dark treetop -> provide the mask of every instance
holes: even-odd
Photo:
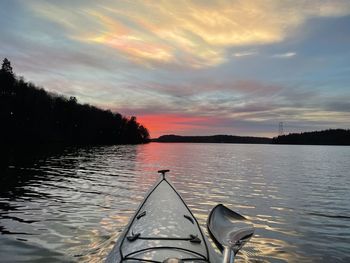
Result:
[[[103,110],[87,104],[80,104],[75,97],[68,98],[56,94],[50,93],[26,81],[22,77],[18,77],[13,73],[10,61],[4,58],[0,72],[0,144],[47,143],[59,143],[72,145],[93,144],[135,144],[144,143],[149,141],[149,134],[146,128],[141,125],[136,121],[136,117],[127,118],[118,113],[113,113],[108,110]]]

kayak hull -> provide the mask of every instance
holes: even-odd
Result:
[[[152,187],[119,237],[113,249],[108,256],[106,262],[162,262],[169,258],[176,258],[184,260],[188,262],[218,262],[218,255],[214,250],[211,243],[207,239],[193,214],[168,179],[163,177]]]

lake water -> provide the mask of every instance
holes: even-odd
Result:
[[[239,254],[236,262],[350,262],[350,147],[322,146],[251,145],[229,144],[166,144],[152,143],[147,145],[79,148],[69,148],[59,152],[37,155],[26,153],[8,155],[9,165],[0,171],[0,262],[101,262],[112,248],[113,244],[148,189],[157,179],[157,169],[170,169],[169,177],[204,228],[210,210],[218,203],[222,203],[251,219],[256,229],[255,235]]]

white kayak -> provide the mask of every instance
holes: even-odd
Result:
[[[158,263],[166,262],[170,263],[183,262],[223,262],[226,253],[224,249],[226,246],[223,241],[217,240],[222,234],[214,229],[216,224],[222,224],[225,219],[225,213],[222,212],[222,207],[227,208],[221,205],[221,209],[214,208],[208,221],[208,230],[219,249],[223,251],[223,255],[216,252],[212,245],[204,234],[196,219],[170,181],[166,179],[165,174],[169,170],[161,170],[162,176],[149,191],[124,230],[119,237],[114,247],[108,256],[106,262],[127,262],[125,263],[154,262]],[[228,262],[233,262],[235,251],[231,248],[232,253],[228,255]],[[224,229],[226,234],[229,229],[218,227]]]

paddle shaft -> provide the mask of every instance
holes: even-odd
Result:
[[[222,263],[234,263],[234,253],[230,247],[226,246],[224,246],[223,259]]]

